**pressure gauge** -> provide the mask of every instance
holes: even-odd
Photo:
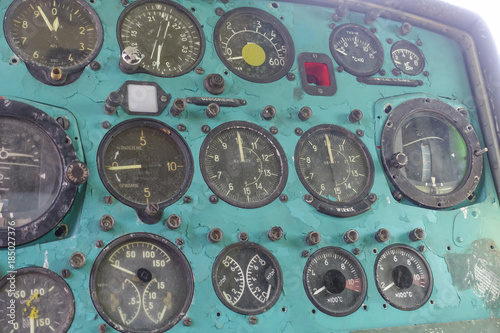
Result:
[[[326,124],[313,127],[304,133],[299,140],[295,150],[295,167],[300,180],[313,198],[307,198],[307,202],[323,213],[336,216],[353,216],[370,209],[372,202],[365,199],[374,183],[374,165],[368,149],[356,135],[346,129],[335,125]]]
[[[75,301],[71,289],[65,281],[55,273],[47,269],[39,267],[19,268],[13,273],[9,273],[0,280],[0,325],[0,332],[25,332],[48,333],[67,333],[72,323],[75,312]],[[13,312],[16,316],[11,324]]]
[[[217,53],[222,61],[233,73],[242,78],[253,82],[266,83],[275,81],[287,74],[294,62],[295,54],[293,41],[287,29],[277,18],[262,10],[248,7],[241,7],[229,11],[222,16],[217,23],[214,30],[214,42]]]
[[[14,0],[6,12],[4,23],[4,31],[8,44],[17,56],[26,63],[27,68],[34,77],[44,83],[52,85],[62,85],[70,83],[78,79],[84,68],[88,64],[96,57],[100,50],[103,42],[103,30],[101,22],[98,16],[89,4],[83,0],[60,0],[56,1],[40,0]]]
[[[90,279],[90,293],[95,307],[102,318],[111,326],[121,332],[131,333],[148,332],[164,332],[176,325],[185,315],[192,301],[194,289],[194,277],[190,266],[186,258],[175,245],[166,239],[157,235],[148,233],[134,233],[117,238],[106,246],[97,257],[92,268]]]
[[[113,196],[123,203],[135,209],[143,222],[148,223],[158,222],[164,208],[174,203],[187,191],[193,176],[193,161],[191,153],[185,141],[174,129],[159,121],[139,118],[123,122],[111,129],[104,137],[98,149],[97,160],[99,174],[104,185]],[[150,214],[150,208],[153,204],[158,206],[159,214]]]
[[[358,76],[371,76],[378,72],[382,67],[384,59],[383,49],[379,40],[371,31],[360,25],[348,23],[335,27],[330,36],[330,49],[333,56],[336,61],[344,70],[353,75]]]
[[[404,73],[410,75],[416,75],[420,74],[423,70],[425,66],[425,61],[424,56],[421,50],[414,44],[410,42],[406,41],[397,41],[391,48],[391,58],[396,68],[400,70]]]
[[[174,77],[182,75],[194,69],[201,60],[205,49],[205,39],[202,28],[194,16],[185,8],[175,2],[167,0],[141,0],[133,3],[126,8],[120,16],[117,26],[117,36],[121,51],[129,47],[133,48],[138,54],[139,66],[131,72],[142,72],[162,77]]]
[[[414,249],[406,245],[400,244],[393,244],[383,249],[377,257],[374,270],[376,286],[382,297],[391,305],[398,309],[408,311],[417,309],[426,303],[432,293],[433,283],[433,279],[431,270],[427,262],[423,256]]]
[[[275,257],[265,248],[257,244],[249,242],[239,242],[231,245],[223,249],[216,259],[212,271],[212,280],[214,289],[221,302],[231,310],[241,314],[252,315],[263,313],[272,307],[276,302],[281,294],[283,283],[282,271]]]
[[[338,317],[349,315],[358,309],[362,304],[366,296],[367,288],[367,282],[365,273],[359,261],[351,254],[345,250],[337,247],[325,247],[317,251],[309,257],[305,266],[303,274],[303,282],[306,293],[311,302],[321,311],[329,315]]]
[[[254,208],[264,206],[277,198],[284,189],[288,175],[287,159],[281,146],[275,138],[267,131],[261,127],[251,123],[242,121],[234,121],[220,125],[211,131],[202,144],[200,155],[200,165],[203,177],[210,188],[217,196],[228,203],[238,207],[247,208]]]

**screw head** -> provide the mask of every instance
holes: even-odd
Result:
[[[304,258],[306,258],[310,256],[310,252],[308,250],[304,250],[301,252],[301,256]]]
[[[192,325],[192,319],[189,317],[184,317],[182,323],[183,321],[183,325],[188,327]]]
[[[103,333],[107,332],[108,328],[106,324],[100,324],[98,328],[99,332],[99,333]]]
[[[84,254],[80,252],[76,252],[72,254],[70,258],[70,264],[72,267],[77,269],[80,268],[84,266],[86,261],[86,258]]]
[[[102,240],[96,240],[95,243],[95,247],[98,248],[102,248],[104,245],[104,241]]]
[[[219,198],[215,195],[211,195],[209,198],[210,203],[215,204],[217,204],[219,200]]]
[[[303,134],[303,130],[300,128],[296,128],[294,131],[297,136],[301,136]]]
[[[185,242],[184,241],[182,238],[177,238],[175,241],[176,245],[181,246],[183,246]]]
[[[270,130],[271,134],[275,135],[279,133],[277,132],[279,132],[277,127],[273,126],[269,128],[271,129]]]
[[[223,236],[223,231],[219,228],[215,228],[211,229],[208,235],[208,240],[212,243],[216,243],[222,240]]]
[[[104,129],[108,129],[112,126],[111,125],[109,121],[104,121],[101,123],[101,127]]]
[[[209,133],[211,129],[210,126],[206,125],[203,125],[201,129],[203,133],[207,134]]]
[[[238,236],[238,239],[243,242],[244,242],[248,241],[249,237],[247,233],[245,232],[240,232]]]
[[[286,74],[286,78],[290,81],[294,81],[296,77],[295,74],[294,74],[290,72]]]
[[[171,214],[166,220],[166,225],[168,229],[173,230],[174,230],[180,227],[182,220],[180,216],[176,214]]]
[[[252,316],[249,317],[249,323],[252,325],[256,325],[258,323],[258,319],[257,317],[252,315]]]
[[[67,269],[62,269],[60,273],[61,277],[63,277],[65,279],[69,278],[71,274],[71,272]]]

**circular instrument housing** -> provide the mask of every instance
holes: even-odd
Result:
[[[142,72],[161,77],[176,77],[187,73],[194,69],[200,62],[205,50],[205,37],[201,26],[195,17],[186,8],[175,2],[167,0],[141,0],[133,3],[126,8],[120,16],[117,25],[117,36],[121,52],[127,47],[131,47],[138,51],[140,60],[139,67],[133,72]]]
[[[237,207],[246,208],[254,208],[263,206],[270,203],[276,199],[284,189],[288,175],[288,168],[286,156],[279,142],[265,129],[252,123],[243,121],[233,121],[218,126],[209,133],[203,142],[200,153],[200,167],[206,183],[217,196],[226,202]]]
[[[255,243],[247,242],[240,242],[228,246],[222,250],[215,260],[212,271],[212,281],[214,289],[218,297],[226,307],[235,312],[246,315],[254,315],[262,313],[271,308],[278,300],[282,290],[283,284],[283,278],[281,268],[275,257],[265,248]]]
[[[407,311],[416,310],[425,304],[430,297],[433,287],[433,279],[431,270],[426,260],[421,254],[411,247],[403,244],[393,244],[383,249],[378,255],[375,263],[374,272],[376,285],[378,290],[381,295],[389,304],[398,309]]]
[[[293,40],[285,26],[274,16],[260,9],[247,7],[241,7],[226,12],[217,23],[214,30],[214,43],[217,54],[226,67],[238,76],[246,80],[259,83],[267,83],[275,81],[287,74],[294,62],[295,54]]]
[[[419,98],[404,102],[392,110],[384,125],[381,137],[381,148],[382,164],[391,183],[410,201],[420,206],[435,209],[447,208],[459,204],[471,195],[478,184],[482,173],[483,161],[481,154],[474,154],[482,148],[473,127],[461,113],[451,106],[439,100],[428,98]]]
[[[407,41],[403,40],[397,42],[392,45],[391,50],[391,58],[393,63],[396,68],[400,70],[404,73],[408,75],[416,75],[420,74],[423,70],[425,66],[425,61],[424,56],[421,50],[414,44]]]
[[[194,279],[191,267],[183,253],[172,243],[166,239],[157,235],[148,233],[133,233],[117,238],[106,246],[97,257],[92,268],[90,279],[90,291],[93,303],[100,316],[111,326],[118,331],[130,333],[149,332],[164,332],[175,326],[185,315],[191,304],[194,291]]]

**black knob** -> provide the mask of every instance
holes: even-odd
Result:
[[[351,123],[355,123],[360,121],[363,117],[363,115],[362,111],[358,109],[354,109],[349,115],[348,118]]]
[[[173,103],[173,104],[170,109],[170,114],[171,112],[172,116],[177,117],[186,109],[187,105],[187,103],[185,99],[180,98],[176,98]]]
[[[381,228],[376,232],[375,237],[376,241],[382,243],[388,241],[390,238],[390,233],[387,229],[383,228]]]
[[[403,36],[405,36],[410,33],[412,29],[412,25],[411,24],[407,22],[403,22],[399,29],[399,33]]]
[[[349,8],[345,5],[343,4],[336,8],[334,13],[332,16],[333,21],[338,22],[344,18],[349,12]]]
[[[273,119],[276,114],[276,108],[270,104],[263,109],[261,113],[261,117],[265,120],[269,120]]]
[[[214,103],[210,103],[207,107],[205,114],[208,118],[212,118],[216,117],[219,113],[220,112],[220,108],[218,104]]]
[[[395,168],[399,169],[407,165],[408,161],[408,157],[403,153],[402,152],[398,152],[398,153],[393,154],[391,158],[391,163]]]
[[[119,92],[115,91],[110,93],[105,102],[104,112],[107,114],[111,115],[115,113],[118,107],[122,104],[123,100],[123,97]]]
[[[298,114],[298,117],[301,121],[305,121],[311,118],[312,116],[312,109],[306,106],[301,108]]]
[[[226,85],[224,78],[219,74],[208,74],[204,79],[204,86],[207,91],[208,92],[214,95],[218,95],[225,91]]]

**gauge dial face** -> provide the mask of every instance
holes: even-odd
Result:
[[[337,26],[332,32],[329,39],[331,53],[336,61],[344,70],[353,75],[358,76],[371,76],[378,72],[382,67],[384,59],[383,50],[380,42],[374,34],[364,27],[359,25],[349,23]]]
[[[305,132],[298,142],[295,152],[295,167],[301,181],[308,191],[319,200],[330,203],[353,202],[362,200],[369,192],[373,183],[373,161],[366,146],[351,132],[339,126],[326,124],[313,127]]]
[[[358,309],[362,304],[366,296],[367,288],[367,282],[365,273],[359,261],[351,254],[345,250],[337,247],[326,247],[317,251],[309,257],[304,269],[303,278],[304,287],[307,295],[311,302],[321,311],[329,315],[338,317],[349,315]]]
[[[240,121],[234,121],[219,126],[210,133],[202,144],[200,156],[201,171],[206,182],[212,191],[221,199],[234,206],[245,208],[254,208],[266,205],[276,199],[283,190],[288,176],[288,170],[286,157],[280,144],[268,131],[252,123]]]
[[[178,248],[171,242],[157,235],[146,233],[137,233],[123,236],[118,238],[106,246],[95,260],[90,277],[90,291],[94,305],[101,316],[106,322],[118,331],[130,333],[152,331],[164,332],[177,324],[183,317],[187,311],[192,301],[194,289],[194,280],[191,268],[186,258]]]
[[[266,249],[258,244],[247,242],[239,242],[231,245],[223,249],[216,259],[212,271],[212,278],[213,286],[217,295],[223,304],[233,311],[246,315],[253,315],[263,313],[272,307],[276,302],[281,294],[283,283],[282,273],[279,264],[273,255]]]
[[[7,11],[4,22],[4,32],[9,45],[19,58],[31,65],[49,68],[59,67],[63,69],[75,67],[83,67],[96,57],[103,43],[103,32],[102,25],[95,11],[84,0],[15,0]]]
[[[428,264],[424,257],[414,249],[406,245],[400,244],[393,244],[383,249],[379,254],[376,260],[374,270],[376,286],[382,297],[391,305],[398,309],[407,311],[416,310],[426,303],[432,293],[433,283],[432,273]]]
[[[142,119],[133,119],[119,124],[109,131],[103,139],[99,148],[97,160],[99,173],[102,181],[110,193],[123,203],[134,208],[139,208],[155,203],[161,207],[165,207],[175,202],[187,191],[193,176],[193,162],[191,153],[183,138],[173,129],[165,124],[158,121]]]
[[[423,70],[425,66],[425,62],[423,53],[417,46],[410,42],[406,41],[399,41],[394,43],[391,49],[391,57],[394,65],[404,73],[410,75],[416,75],[420,74]]]
[[[242,7],[226,12],[219,20],[214,31],[214,42],[217,53],[228,69],[241,78],[254,82],[263,83],[273,82],[283,77],[290,69],[293,64],[295,55],[293,40],[285,27],[277,18],[262,10],[254,8]]]
[[[17,269],[15,274],[13,273],[8,274],[0,280],[0,303],[3,304],[0,308],[0,332],[26,332],[49,333],[67,333],[72,323],[75,312],[75,301],[71,289],[65,281],[55,273],[47,269],[39,267],[24,268]],[[12,310],[6,306],[14,300],[15,321],[10,323]],[[14,283],[15,288],[11,287]]]
[[[121,50],[129,46],[138,49],[142,57],[140,66],[144,72],[161,77],[173,77],[182,75],[192,70],[201,61],[205,48],[205,39],[202,28],[194,16],[185,8],[174,2],[166,0],[140,0],[128,6],[120,16],[117,27],[117,35]]]

